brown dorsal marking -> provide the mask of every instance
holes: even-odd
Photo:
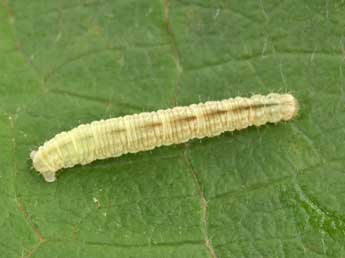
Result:
[[[141,127],[141,128],[150,129],[160,127],[161,127],[164,125],[160,122],[157,122],[153,123],[149,123],[142,126]]]
[[[239,112],[250,110],[256,110],[256,109],[268,107],[280,105],[277,103],[272,103],[264,104],[260,103],[260,104],[242,106],[227,110],[217,110],[207,113],[204,114],[204,116],[209,118],[212,117],[217,116],[224,115],[230,112],[236,113]]]
[[[184,117],[180,117],[176,119],[172,120],[171,121],[171,122],[176,123],[183,122],[181,123],[186,122],[191,122],[197,120],[197,117],[195,116],[188,116]]]
[[[115,128],[109,131],[111,134],[125,133],[128,131],[126,129],[122,128]]]

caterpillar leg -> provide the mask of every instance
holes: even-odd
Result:
[[[55,172],[46,172],[41,174],[43,175],[43,176],[46,182],[54,182],[56,179]]]

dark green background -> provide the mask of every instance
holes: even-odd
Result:
[[[0,257],[136,257],[141,258],[240,257],[345,257],[345,70],[345,2],[328,0],[281,1],[273,0],[160,0],[0,0]],[[94,120],[169,107],[256,93],[266,94],[271,92],[292,93],[300,100],[301,112],[293,122],[253,128],[213,138],[98,162],[85,166],[72,168],[60,173],[56,183],[48,184],[30,167],[29,152],[57,133]]]

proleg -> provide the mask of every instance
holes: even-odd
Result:
[[[92,122],[88,124],[83,124],[69,131],[58,134],[30,154],[35,169],[41,174],[48,183],[56,180],[56,173],[59,169],[72,167],[79,164],[83,165],[97,160],[120,156],[127,153],[135,153],[141,151],[150,150],[163,145],[179,144],[192,139],[217,136],[224,132],[238,130],[254,125],[258,126],[268,123],[274,123],[291,120],[297,115],[299,108],[297,100],[290,94],[278,94],[272,93],[266,96],[260,95],[255,95],[249,98],[237,97],[219,101],[214,101],[152,112],[148,112]]]

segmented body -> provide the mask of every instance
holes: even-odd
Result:
[[[185,107],[179,107],[147,113],[148,112],[93,122],[81,125],[67,132],[60,133],[47,142],[36,151],[32,152],[31,156],[35,169],[41,173],[47,182],[56,181],[55,172],[62,168],[72,167],[78,164],[86,164],[95,160],[121,156],[125,154],[148,150],[161,146],[182,143],[194,138],[200,138],[216,136],[224,132],[242,129],[252,125],[259,126],[268,122],[275,123],[283,120],[287,121],[293,118],[298,112],[298,104],[295,98],[289,94],[272,94],[266,96],[256,95],[249,98],[236,97],[236,98],[190,105]]]

